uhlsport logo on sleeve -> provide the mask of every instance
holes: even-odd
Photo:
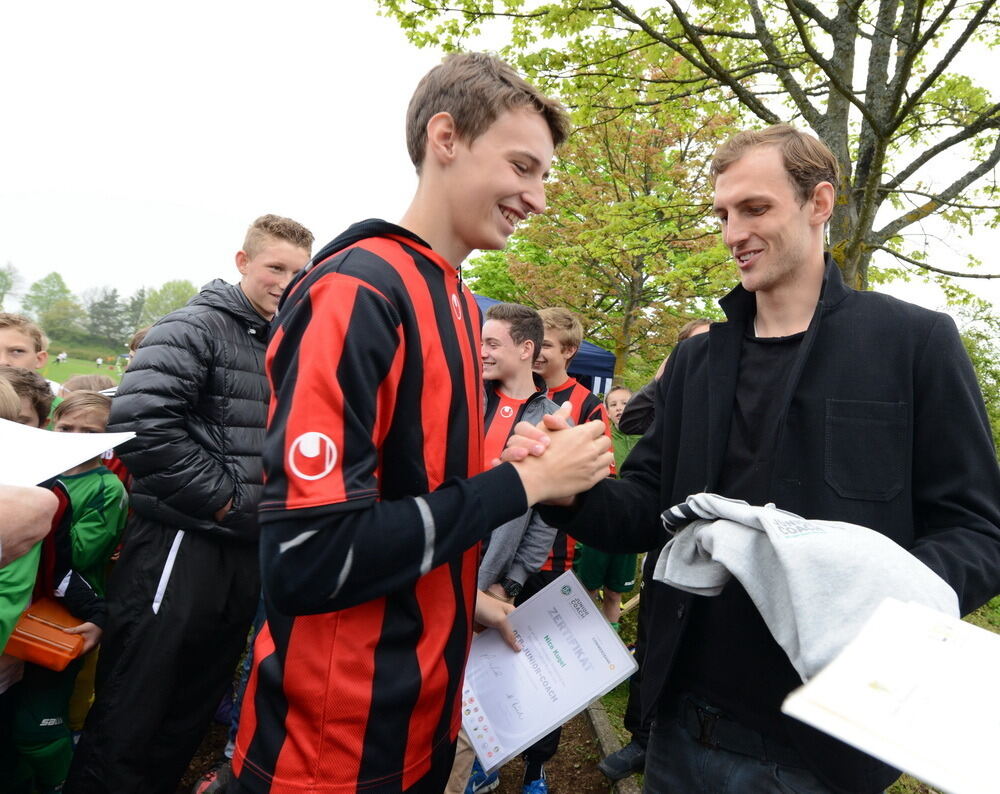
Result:
[[[451,297],[451,301],[453,308],[454,313],[457,319],[457,320],[461,321],[463,317],[463,314],[460,300],[458,295],[452,292]]]
[[[294,440],[290,446],[287,455],[287,461],[289,469],[298,478],[311,481],[320,479],[331,473],[335,467],[338,457],[338,453],[335,443],[326,435],[315,430],[301,435]]]

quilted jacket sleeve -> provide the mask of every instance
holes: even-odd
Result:
[[[151,494],[173,509],[195,518],[210,519],[233,495],[235,484],[220,460],[214,456],[190,433],[186,417],[200,408],[199,399],[206,392],[213,340],[195,314],[169,315],[153,327],[123,378],[113,403],[108,428],[109,432],[134,431],[137,437],[118,448],[119,456],[134,477],[134,490]]]

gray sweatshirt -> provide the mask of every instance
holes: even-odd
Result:
[[[808,520],[770,505],[760,507],[708,493],[699,493],[661,514],[667,532],[676,532],[657,560],[654,578],[676,588],[702,596],[717,596],[732,575],[740,582],[750,596],[776,641],[780,644],[804,682],[816,674],[852,640],[885,597],[915,602],[956,617],[960,616],[957,593],[925,564],[884,535],[862,526],[836,521]]]

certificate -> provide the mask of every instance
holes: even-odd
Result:
[[[977,794],[999,790],[995,754],[1000,744],[1000,686],[996,683],[1000,663],[1000,636],[923,606],[891,599],[884,600],[858,635],[822,672],[787,697],[781,710],[940,789],[955,794]]]
[[[511,613],[508,619],[523,650],[515,653],[493,629],[474,636],[466,668],[462,707],[463,725],[486,772],[492,771],[583,710],[590,703],[629,677],[638,668],[633,658],[571,570],[565,573]]]

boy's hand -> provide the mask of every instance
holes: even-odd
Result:
[[[229,512],[233,505],[233,498],[231,497],[224,506],[217,511],[214,515],[214,520],[217,522],[221,522],[227,513]]]
[[[572,505],[575,496],[586,491],[608,476],[614,459],[604,423],[599,420],[564,429],[553,429],[548,435],[549,440],[544,455],[528,455],[512,462],[521,479],[529,507],[541,502],[548,504],[567,506]]]
[[[477,594],[474,620],[477,625],[476,630],[480,630],[480,627],[497,629],[507,644],[515,651],[521,651],[520,646],[507,619],[507,615],[514,610],[513,604],[507,603],[491,596],[480,590]]]
[[[98,644],[103,633],[101,628],[92,622],[85,622],[77,626],[63,629],[66,633],[83,635],[84,641],[83,650],[81,655],[87,653]]]

